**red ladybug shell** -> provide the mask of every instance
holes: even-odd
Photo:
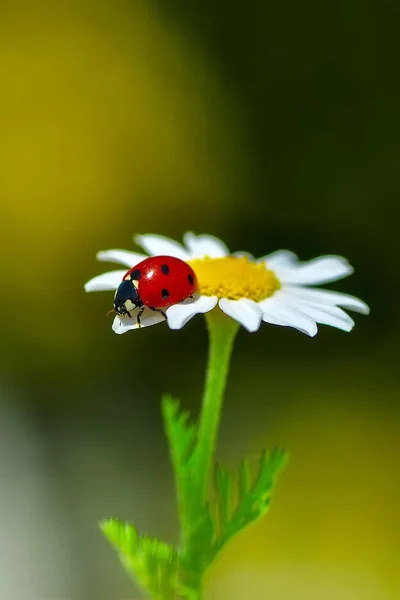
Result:
[[[197,281],[196,276],[192,268],[186,263],[180,259],[168,256],[156,256],[149,257],[133,267],[125,274],[123,280],[131,280],[137,289],[140,299],[145,306],[156,308],[162,308],[170,306],[179,302],[189,297],[196,291],[197,285]]]

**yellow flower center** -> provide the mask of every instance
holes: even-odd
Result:
[[[235,257],[211,258],[206,257],[202,259],[194,259],[189,262],[196,274],[198,281],[198,293],[202,295],[235,300],[242,298],[248,298],[258,302],[272,295],[281,287],[279,281],[273,272],[267,269],[264,263],[254,263],[247,258]]]

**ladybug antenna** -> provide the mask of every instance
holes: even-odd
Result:
[[[114,308],[110,310],[106,313],[106,317],[108,317],[111,313],[115,312],[114,309]]]

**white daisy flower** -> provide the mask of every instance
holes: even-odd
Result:
[[[275,325],[292,327],[310,336],[316,336],[318,324],[325,324],[348,332],[354,327],[354,321],[342,308],[365,314],[369,314],[369,307],[358,298],[339,292],[309,287],[338,280],[351,274],[354,270],[345,258],[338,256],[323,256],[301,263],[295,254],[286,250],[281,250],[257,259],[247,253],[241,252],[231,254],[225,244],[217,238],[207,234],[197,235],[189,232],[184,235],[183,245],[163,236],[150,234],[136,236],[135,241],[147,254],[141,254],[117,249],[98,252],[97,260],[118,263],[126,269],[111,271],[95,277],[86,283],[85,291],[116,290],[127,270],[149,256],[164,255],[177,257],[191,265],[198,279],[197,298],[170,306],[166,311],[168,325],[172,329],[181,329],[194,315],[214,310],[220,310],[237,321],[250,332],[258,331],[262,321]],[[119,334],[138,328],[136,320],[116,315],[112,326],[114,331]],[[141,327],[149,326],[165,320],[161,314],[146,309],[142,316]]]

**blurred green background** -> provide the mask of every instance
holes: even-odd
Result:
[[[400,471],[397,278],[400,171],[399,7],[394,1],[296,2],[199,2],[142,0],[31,2],[15,1],[0,5],[0,124],[1,343],[0,354],[0,600],[116,600],[139,597],[96,525],[106,515],[134,520],[141,531],[176,541],[178,532],[172,475],[160,415],[160,394],[168,390],[196,415],[199,407],[208,344],[202,318],[173,333],[162,325],[118,337],[104,315],[111,305],[112,293],[85,295],[82,283],[109,267],[94,261],[98,249],[132,247],[132,234],[153,232],[180,238],[186,230],[216,234],[234,250],[245,249],[257,255],[287,247],[305,259],[330,252],[347,256],[355,268],[355,276],[329,287],[355,294],[371,304],[371,317],[356,316],[356,329],[349,335],[323,326],[313,340],[294,331],[266,325],[255,335],[241,331],[236,344],[220,434],[218,458],[233,466],[245,454],[279,443],[289,449],[292,460],[279,485],[269,516],[235,540],[209,574],[206,600],[392,600],[400,598]]]

